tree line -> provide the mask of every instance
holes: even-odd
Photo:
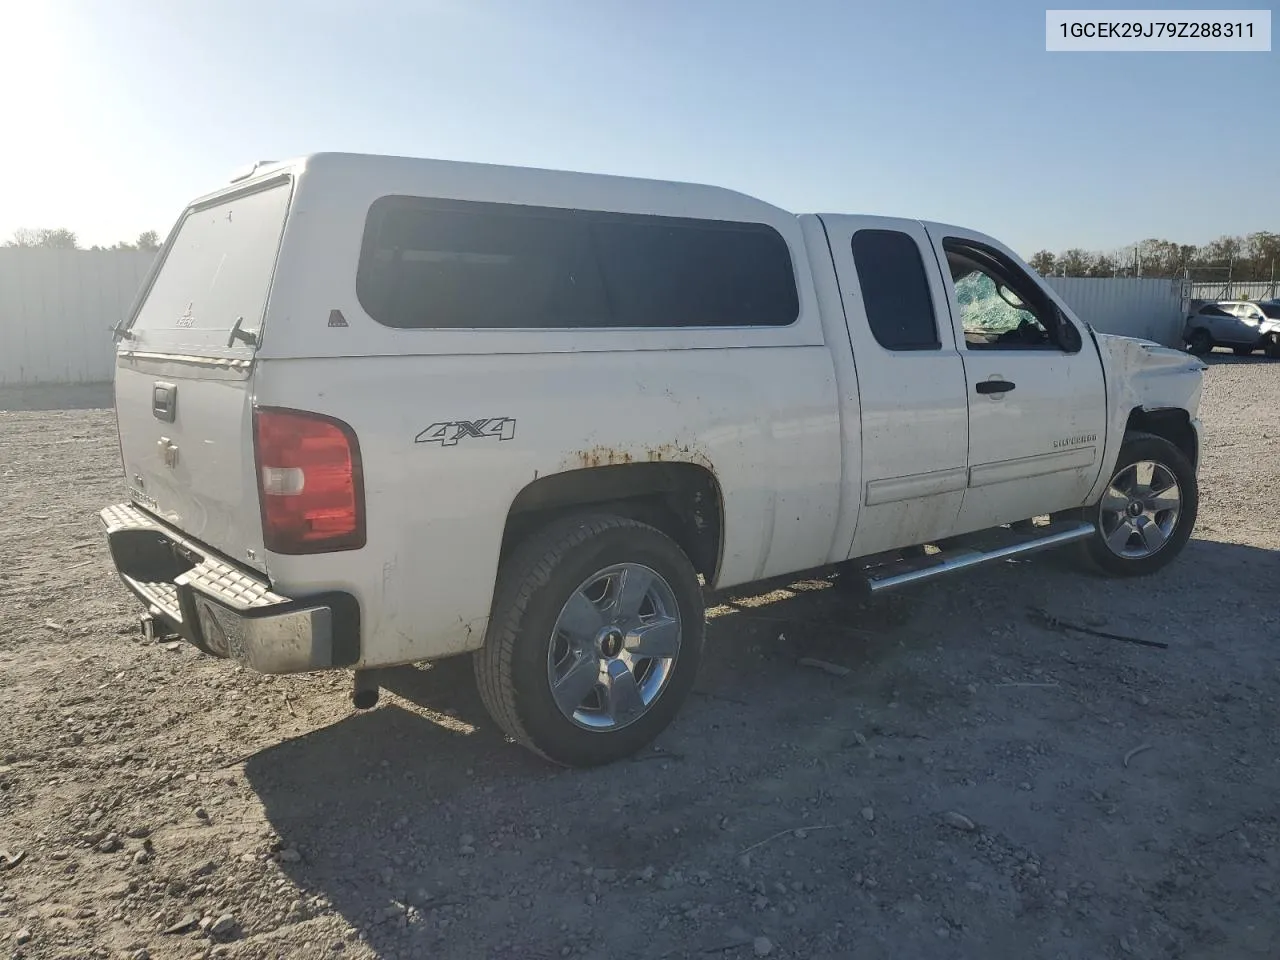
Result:
[[[1262,231],[1240,236],[1223,236],[1205,245],[1185,245],[1162,239],[1148,239],[1112,252],[1088,251],[1076,247],[1056,254],[1046,250],[1037,251],[1027,262],[1043,276],[1188,278],[1193,281],[1272,281],[1280,276],[1280,234]]]
[[[68,228],[18,228],[10,239],[3,243],[4,248],[32,248],[74,250],[82,249],[76,233]],[[158,233],[153,230],[141,232],[134,241],[119,241],[107,247],[95,245],[87,249],[98,251],[103,250],[117,250],[155,252],[159,250],[161,243]]]
[[[1030,265],[1043,276],[1089,277],[1129,277],[1136,276],[1160,278],[1186,277],[1193,281],[1271,281],[1277,279],[1280,266],[1280,234],[1263,231],[1240,236],[1223,236],[1205,245],[1180,244],[1164,239],[1147,239],[1110,253],[1073,248],[1057,253],[1042,249],[1029,258]],[[24,248],[81,249],[75,232],[65,228],[21,228],[2,246]],[[108,247],[95,245],[89,249],[158,251],[161,241],[157,231],[144,231],[132,242],[120,241]]]

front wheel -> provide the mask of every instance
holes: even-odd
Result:
[[[1269,337],[1266,345],[1265,352],[1268,359],[1280,359],[1280,334],[1272,333]]]
[[[603,764],[628,756],[645,746],[669,724],[694,683],[705,635],[704,602],[695,570],[679,546],[659,530],[623,517],[599,514],[572,517],[547,526],[516,549],[502,567],[485,644],[474,656],[477,683],[488,711],[509,737],[556,763],[582,767]]]
[[[1154,435],[1136,432],[1127,434],[1111,477],[1100,501],[1088,512],[1096,525],[1095,535],[1084,543],[1091,561],[1111,576],[1137,576],[1155,573],[1179,555],[1191,534],[1198,512],[1198,487],[1195,471],[1185,455],[1169,441]]]

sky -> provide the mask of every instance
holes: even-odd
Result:
[[[992,234],[1026,255],[1042,248],[1109,249],[1151,236],[1199,244],[1223,235],[1280,229],[1280,45],[1268,53],[1046,53],[1044,5],[1025,1],[670,0],[0,0],[0,240],[20,227],[69,227],[89,246],[169,230],[188,200],[222,186],[245,163],[336,150],[457,159],[711,183],[737,189],[794,211],[886,214],[954,222]]]

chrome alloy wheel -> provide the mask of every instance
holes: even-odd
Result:
[[[552,695],[561,712],[579,727],[602,732],[619,729],[642,717],[656,701],[669,680],[680,646],[682,633],[679,610],[672,587],[655,571],[641,564],[623,563],[597,571],[578,587],[563,606],[553,630],[547,658],[547,673]]]
[[[1103,542],[1114,555],[1127,559],[1143,559],[1153,555],[1163,548],[1177,527],[1182,509],[1181,491],[1174,473],[1163,464],[1155,461],[1143,460],[1121,468],[1112,479],[1104,493],[1100,504],[1099,527]]]

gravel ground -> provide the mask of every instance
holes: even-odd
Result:
[[[467,663],[398,670],[377,710],[350,713],[345,676],[259,677],[178,644],[144,644],[135,636],[136,609],[111,570],[94,514],[124,497],[109,409],[57,409],[56,396],[0,396],[0,957],[1280,957],[1280,737],[1276,656],[1280,513],[1266,508],[1280,483],[1280,364],[1214,356],[1201,415],[1207,428],[1200,527],[1181,561],[1140,582],[1105,581],[1076,572],[1062,557],[1007,564],[863,604],[825,582],[730,598],[715,610],[698,691],[657,747],[632,761],[588,773],[554,770],[500,738],[480,707]],[[1065,630],[1060,621],[1169,645],[1165,649]],[[848,666],[843,677],[798,663],[803,656]],[[94,394],[79,390],[63,407],[88,407]]]

